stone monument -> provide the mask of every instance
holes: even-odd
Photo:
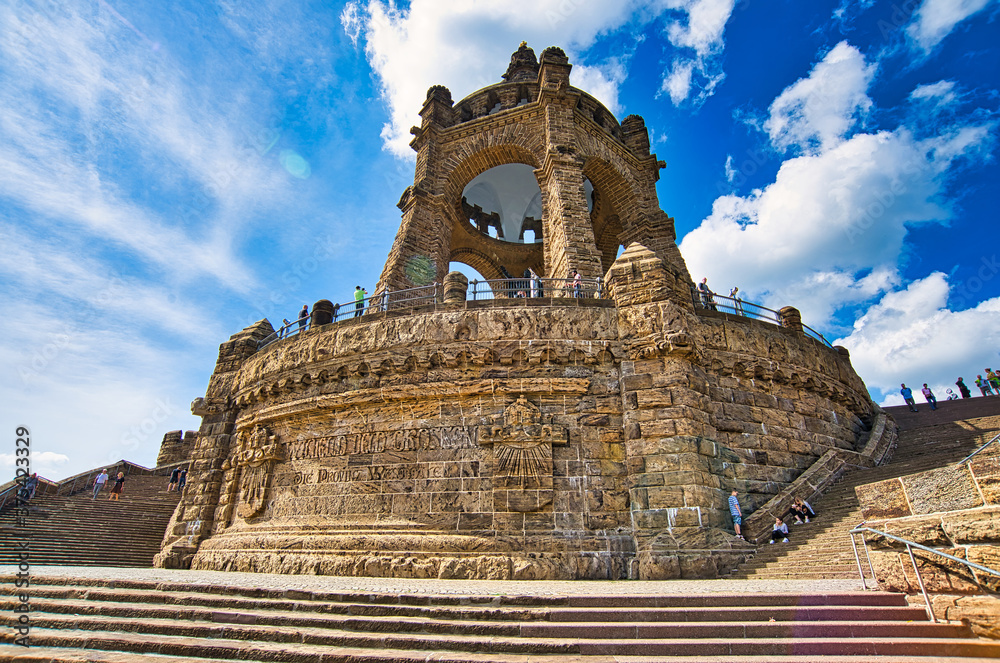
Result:
[[[318,318],[302,333],[280,336],[265,319],[224,342],[206,394],[191,406],[203,422],[192,453],[190,479],[155,562],[158,566],[247,571],[412,577],[524,579],[714,578],[752,553],[753,544],[734,537],[726,497],[736,487],[748,512],[747,539],[770,532],[768,514],[785,509],[793,496],[812,498],[849,465],[873,465],[890,451],[895,435],[850,364],[848,353],[811,335],[792,306],[763,319],[701,307],[675,240],[673,220],[659,208],[655,186],[664,163],[651,154],[644,120],[633,114],[619,123],[600,102],[569,84],[570,64],[560,48],[547,48],[539,58],[522,43],[501,81],[454,103],[446,87],[430,88],[411,144],[417,153],[414,183],[401,196],[402,222],[372,301],[363,316]],[[484,286],[448,269],[452,261],[470,265],[493,282],[488,300],[477,296]],[[572,269],[583,277],[583,288],[567,279]]]

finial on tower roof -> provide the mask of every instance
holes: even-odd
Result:
[[[510,64],[506,72],[502,77],[505,82],[534,82],[537,78],[539,66],[534,51],[528,47],[526,41],[522,41],[517,51],[512,54]]]

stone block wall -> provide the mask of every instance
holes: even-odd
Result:
[[[867,526],[1000,572],[1000,444],[995,443],[966,463],[860,486],[856,490]],[[989,574],[919,549],[913,550],[925,589],[931,593],[935,615],[947,619],[967,619],[982,634],[1000,638],[1000,599],[1000,576]],[[865,535],[876,577],[883,588],[915,595],[921,592],[909,555],[904,545],[882,536],[870,533]]]
[[[166,433],[162,441],[156,463],[156,467],[171,465],[187,461],[190,457],[197,435],[196,431],[189,431],[183,432],[178,430]]]

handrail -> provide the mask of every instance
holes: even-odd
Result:
[[[573,298],[602,298],[606,296],[603,279],[599,278],[593,279],[582,279],[578,282],[565,278],[538,278],[522,277],[486,280],[474,280],[469,282],[468,300],[475,301],[500,298],[513,299],[521,298],[525,299],[551,297],[556,293]],[[485,289],[480,288],[485,285]]]
[[[433,284],[400,290],[373,294],[360,300],[335,304],[332,313],[332,322],[382,311],[409,308],[436,303],[438,299],[440,284]],[[257,343],[258,350],[278,340],[290,337],[307,330],[311,327],[311,315],[307,315],[282,326]]]
[[[738,297],[725,296],[715,293],[703,293],[693,286],[691,289],[693,302],[696,309],[716,311],[738,316],[761,320],[780,326],[782,325],[782,318],[779,312],[761,305],[743,300]],[[831,343],[821,334],[809,326],[802,324],[803,334],[819,341],[828,347],[833,347]]]
[[[958,466],[964,465],[968,462],[975,456],[981,452],[987,447],[994,442],[1000,439],[1000,432],[998,434],[978,448],[978,449],[968,456],[962,460],[958,462]]]
[[[965,565],[970,568],[979,570],[993,575],[1000,576],[1000,571],[942,552],[907,539],[890,534],[864,525],[866,521],[862,521],[859,525],[849,531],[855,555],[857,565],[864,589],[868,589],[855,538],[855,534],[862,534],[870,532],[905,545],[908,553],[925,602],[925,607],[931,621],[937,623],[929,598],[913,553],[913,547]],[[872,573],[872,580],[877,583],[876,576],[864,536],[862,536],[861,541],[869,567]]]

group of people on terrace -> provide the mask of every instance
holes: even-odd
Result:
[[[716,293],[711,290],[707,284],[707,277],[701,280],[697,285],[698,297],[702,308],[709,310],[718,311],[718,305],[715,299]],[[734,286],[731,290],[728,298],[731,300],[731,304],[727,305],[726,308],[732,308],[733,312],[739,315],[745,315],[743,304],[744,303],[740,295],[738,286]]]
[[[1000,376],[990,368],[985,368],[985,377],[981,374],[977,375],[974,383],[983,396],[1000,396]],[[962,377],[958,377],[955,383],[960,394],[956,394],[952,389],[948,387],[946,400],[954,400],[972,398],[971,389],[967,386]],[[900,392],[910,411],[919,412],[914,399],[912,391],[902,382]],[[937,410],[937,398],[926,382],[920,390],[932,410]]]

